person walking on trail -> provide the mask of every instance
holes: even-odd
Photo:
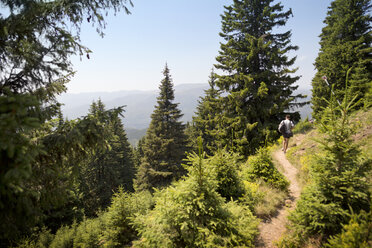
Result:
[[[282,152],[283,150],[285,154],[287,150],[290,137],[293,137],[292,128],[293,130],[294,125],[292,121],[290,119],[290,115],[286,115],[286,119],[282,121],[279,125],[279,131],[282,133],[283,137],[284,138]]]

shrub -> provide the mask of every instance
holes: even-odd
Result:
[[[246,165],[243,169],[242,174],[243,178],[249,181],[253,182],[258,179],[261,179],[267,183],[278,189],[285,190],[288,188],[289,184],[288,180],[277,170],[273,163],[269,152],[267,148],[260,148],[257,152],[257,154],[253,156],[249,157]]]
[[[54,236],[55,235],[51,234],[50,230],[43,228],[39,233],[35,234],[32,235],[32,236],[25,239],[19,242],[16,247],[19,248],[46,248],[50,247],[50,245],[54,238]]]
[[[21,243],[18,247],[23,248],[27,247],[31,248],[36,247],[67,248],[80,247],[78,248],[110,247],[122,247],[129,244],[133,240],[137,238],[137,232],[132,226],[130,218],[138,214],[145,214],[147,210],[153,206],[153,201],[151,193],[147,191],[132,193],[125,193],[121,187],[118,192],[114,194],[111,205],[106,212],[100,213],[98,217],[93,219],[85,219],[78,224],[74,223],[71,227],[63,226],[57,230],[55,235],[44,229],[35,240],[27,239]]]
[[[140,239],[133,243],[133,247],[253,247],[254,237],[257,231],[257,221],[250,211],[248,207],[241,206],[235,202],[224,203],[224,199],[216,192],[217,186],[216,174],[210,169],[214,166],[204,166],[206,161],[200,153],[198,157],[196,154],[188,156],[191,164],[188,168],[189,172],[188,177],[173,184],[169,187],[155,193],[155,208],[144,215],[139,215],[135,218],[134,222],[141,236]]]
[[[243,196],[239,198],[239,201],[245,205],[250,208],[251,211],[254,211],[255,207],[259,201],[261,201],[264,197],[264,192],[263,194],[260,190],[259,192],[259,184],[251,182],[249,182],[245,180],[246,181],[243,181],[244,188],[244,192]]]
[[[314,128],[314,124],[308,120],[308,117],[307,117],[303,120],[302,120],[296,124],[293,130],[293,133],[297,134],[300,133],[305,133]]]
[[[81,222],[76,229],[76,231],[75,236],[73,241],[74,243],[74,247],[87,248],[96,248],[100,247],[101,237],[103,230],[103,224],[101,217],[97,217],[99,218],[91,219],[86,219]]]
[[[364,157],[359,148],[353,141],[351,137],[355,132],[356,128],[355,123],[351,122],[349,117],[349,113],[353,107],[353,100],[348,100],[348,92],[346,92],[342,104],[332,98],[320,122],[319,130],[327,136],[318,141],[321,145],[322,152],[316,155],[316,162],[310,167],[311,183],[303,192],[295,210],[290,216],[291,223],[290,227],[291,233],[289,237],[284,239],[282,243],[282,247],[291,247],[293,243],[300,247],[309,237],[322,234],[325,239],[331,235],[335,235],[341,232],[342,225],[348,223],[350,219],[350,208],[354,210],[357,214],[362,210],[370,211],[370,195],[367,177],[371,170],[371,160]]]
[[[235,153],[228,152],[225,150],[218,150],[216,154],[208,159],[206,165],[207,166],[211,167],[210,170],[214,170],[217,182],[217,192],[227,200],[233,199],[236,200],[244,194],[244,186],[238,175],[238,157]]]
[[[290,224],[290,230],[294,233],[290,239],[284,239],[282,243],[288,243],[282,247],[292,247],[286,245],[290,244],[293,240],[300,239],[294,243],[299,243],[294,247],[300,247],[302,243],[311,235],[328,235],[338,229],[341,221],[347,214],[347,210],[343,209],[339,204],[327,201],[327,199],[316,184],[311,184],[305,188],[298,201],[296,210],[289,216]]]
[[[330,238],[328,243],[325,247],[334,248],[342,248],[346,247],[351,248],[365,248],[372,247],[372,212],[368,213],[368,214],[362,210],[360,214],[352,214],[352,215],[348,224],[344,225],[341,233]]]
[[[137,233],[131,224],[131,217],[133,217],[137,214],[145,214],[147,210],[151,208],[153,204],[152,194],[148,191],[144,191],[138,192],[132,194],[124,192],[121,187],[118,192],[114,196],[111,205],[102,217],[104,221],[105,229],[103,233],[103,242],[106,247],[122,247],[129,243],[137,237]]]
[[[51,243],[50,248],[73,248],[74,246],[74,240],[73,242],[76,232],[76,230],[77,226],[75,222],[71,227],[66,226],[62,226],[62,227],[58,229],[52,242]]]

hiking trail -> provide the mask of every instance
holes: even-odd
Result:
[[[278,211],[277,215],[268,220],[264,220],[260,223],[259,228],[260,233],[256,243],[256,247],[260,247],[271,248],[277,247],[275,244],[283,234],[286,229],[287,218],[289,211],[294,209],[296,205],[296,202],[300,194],[301,189],[298,183],[296,178],[297,170],[287,159],[283,151],[279,150],[273,154],[274,159],[278,161],[283,167],[284,171],[283,173],[290,183],[289,188],[289,197],[285,201],[285,205],[281,207]]]

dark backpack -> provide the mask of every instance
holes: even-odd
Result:
[[[286,127],[284,123],[284,121],[283,121],[279,124],[278,131],[283,134],[284,133],[286,132]]]

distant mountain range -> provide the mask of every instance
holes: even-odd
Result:
[[[100,98],[105,105],[107,109],[126,105],[123,122],[129,139],[132,144],[135,144],[144,134],[151,120],[151,115],[156,104],[156,98],[158,95],[158,91],[137,91],[96,92],[92,93],[65,93],[58,97],[59,102],[63,103],[62,109],[64,116],[70,119],[74,119],[86,115],[92,102],[97,100]],[[175,94],[175,102],[179,103],[179,107],[184,115],[181,120],[184,122],[190,121],[194,113],[200,97],[204,95],[204,91],[209,87],[208,84],[183,84],[174,86]],[[299,110],[303,118],[310,115],[311,109],[309,105],[299,109]],[[302,92],[300,93],[310,95],[310,92]],[[308,100],[311,98],[308,95]]]
[[[100,98],[105,105],[107,109],[126,105],[123,122],[126,128],[139,129],[147,128],[150,122],[152,113],[156,104],[156,99],[158,95],[158,91],[153,91],[128,91],[106,92],[82,93],[73,94],[71,93],[62,94],[58,99],[63,104],[62,109],[64,116],[70,119],[77,118],[86,115],[92,102],[97,100]],[[183,84],[174,86],[175,96],[175,102],[180,103],[179,106],[184,115],[181,120],[185,122],[189,121],[194,113],[199,97],[204,94],[204,90],[208,88],[208,84]]]

